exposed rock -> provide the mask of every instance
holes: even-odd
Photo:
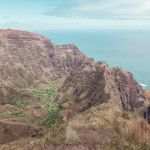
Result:
[[[117,68],[108,69],[109,71],[105,73],[106,77],[106,91],[111,93],[111,98],[117,103],[125,110],[133,111],[136,109],[141,107],[145,105],[148,100],[145,94],[143,89],[133,77],[134,76],[130,73],[125,71],[121,68],[117,67]],[[109,72],[110,74],[112,76],[109,76]],[[115,84],[112,84],[113,83]]]
[[[146,109],[143,115],[144,115],[144,117],[148,122],[150,125],[150,104]],[[149,100],[150,103],[150,91],[146,90],[145,89],[145,93]]]
[[[133,111],[138,108],[145,105],[147,98],[142,88],[134,79],[131,73],[127,72],[120,68],[112,68],[111,70],[105,62],[96,62],[92,59],[88,59],[85,55],[80,52],[76,46],[72,44],[68,45],[55,45],[49,39],[38,34],[23,31],[5,30],[0,30],[0,103],[1,113],[5,112],[8,110],[20,111],[20,108],[16,108],[10,105],[3,105],[8,103],[12,104],[12,102],[9,98],[10,95],[14,94],[18,100],[20,96],[24,102],[24,100],[31,100],[38,99],[40,97],[35,97],[19,91],[16,88],[27,88],[31,86],[38,87],[47,87],[52,81],[67,77],[67,78],[59,90],[59,93],[55,101],[61,101],[66,93],[67,102],[62,105],[65,110],[61,111],[61,115],[65,118],[73,116],[75,112],[81,112],[98,105],[107,102],[111,100],[121,108],[119,109]],[[42,134],[42,130],[38,125],[33,125],[31,119],[8,116],[1,116],[0,121],[0,144],[9,142],[21,138],[19,137],[35,136],[39,136]],[[37,104],[39,103],[34,103],[30,106],[27,106],[21,111],[33,119],[38,120],[44,119],[48,111]],[[149,107],[146,113],[146,118],[149,114]],[[75,147],[74,149],[79,149],[79,147]],[[81,146],[80,149],[84,149]]]
[[[149,105],[144,113],[144,117],[148,122],[150,125],[150,107]]]
[[[8,87],[26,88],[31,86],[40,87],[44,87],[48,85],[52,81],[61,78],[65,77],[73,69],[74,69],[81,60],[85,59],[85,55],[80,52],[76,46],[72,44],[66,45],[56,45],[51,42],[51,40],[41,35],[24,31],[12,30],[0,30],[0,100],[2,100],[9,95]]]
[[[11,111],[20,111],[27,116],[35,120],[44,120],[47,114],[47,109],[43,107],[38,105],[38,97],[20,91],[18,88],[28,88],[31,86],[43,88],[48,86],[52,81],[64,78],[68,75],[70,71],[75,68],[80,61],[85,59],[87,57],[80,52],[76,46],[72,44],[66,45],[56,45],[51,42],[51,40],[41,35],[24,31],[10,30],[0,30],[0,113],[3,113]],[[32,121],[26,117],[5,116],[1,115],[0,118],[0,144],[6,143],[12,141],[19,139],[20,137],[35,136],[41,135],[41,128],[37,125],[33,125]],[[17,100],[27,101],[31,100],[30,105],[26,107],[22,111],[21,109],[7,104],[13,104],[13,100],[10,99],[10,95],[14,95]]]
[[[127,72],[120,68],[112,68],[112,69],[108,67],[107,63],[103,62],[96,62],[95,63],[93,59],[87,59],[87,60],[79,64],[77,68],[71,72],[59,90],[59,94],[56,99],[56,101],[61,101],[65,93],[66,94],[70,95],[70,99],[72,99],[72,103],[70,103],[70,108],[71,106],[73,111],[83,111],[91,107],[109,101],[107,100],[112,100],[123,110],[133,111],[138,108],[144,105],[147,100],[147,98],[145,95],[144,91],[140,85],[135,81],[131,73]]]

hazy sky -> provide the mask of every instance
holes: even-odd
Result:
[[[85,28],[89,29],[106,28],[131,28],[129,29],[138,28],[146,28],[144,29],[150,28],[150,0],[0,0],[0,28],[8,28],[25,30],[34,29],[81,29]]]

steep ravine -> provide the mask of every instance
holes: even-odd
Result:
[[[29,150],[33,149],[33,144],[38,149],[42,150],[47,149],[81,149],[85,150],[96,149],[95,143],[102,144],[101,142],[91,136],[91,134],[98,138],[104,138],[104,143],[108,142],[110,147],[113,142],[120,136],[126,133],[113,128],[120,128],[122,130],[135,122],[138,123],[134,114],[139,108],[146,109],[146,117],[149,121],[149,109],[146,108],[149,102],[148,91],[145,92],[143,88],[140,86],[131,73],[124,71],[121,67],[113,68],[109,68],[108,64],[102,61],[96,62],[92,59],[90,59],[80,52],[76,46],[72,44],[66,45],[56,45],[49,39],[40,35],[25,31],[11,30],[0,30],[0,144],[5,144],[17,140],[17,142],[22,144],[14,145],[13,150],[17,146]],[[148,132],[150,132],[148,125],[140,118],[139,120],[143,121]],[[32,137],[42,137],[45,133],[45,136],[37,140]],[[142,126],[139,130],[143,130],[145,135],[146,133]],[[6,145],[6,149],[10,147],[11,143]],[[107,124],[112,130],[105,128]],[[45,125],[50,128],[45,131]],[[24,136],[23,142],[19,139]],[[127,117],[133,121],[128,120],[126,123]],[[61,85],[57,91],[56,90],[59,85]],[[29,136],[31,140],[26,139]],[[118,130],[117,134],[114,130]],[[121,125],[123,121],[125,124]],[[24,142],[29,141],[28,144]],[[127,124],[127,126],[122,126]],[[17,127],[17,132],[15,131]]]

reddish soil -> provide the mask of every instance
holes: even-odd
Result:
[[[65,111],[61,111],[61,116],[67,119],[68,118],[73,114],[73,111],[71,110],[63,110]]]
[[[67,102],[61,105],[63,106],[61,107],[65,108],[69,107],[69,103]]]
[[[149,90],[145,90],[145,93],[148,97],[150,101],[150,91]]]

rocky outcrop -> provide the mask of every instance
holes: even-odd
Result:
[[[62,105],[63,109],[60,113],[64,121],[71,117],[76,113],[84,111],[94,106],[109,102],[111,101],[110,105],[114,103],[116,105],[122,110],[134,111],[145,104],[148,98],[145,94],[142,88],[134,79],[131,73],[125,71],[121,68],[109,68],[108,64],[100,61],[95,63],[93,59],[88,59],[85,55],[81,53],[75,45],[54,45],[49,39],[38,34],[23,31],[5,30],[0,30],[0,105],[0,145],[6,143],[19,139],[20,137],[39,136],[43,135],[43,128],[38,125],[37,124],[45,120],[48,110],[44,107],[47,103],[40,106],[43,100],[49,101],[50,94],[45,97],[43,95],[35,95],[32,93],[24,92],[17,88],[27,88],[31,86],[42,88],[48,86],[52,81],[67,78],[58,91],[58,96],[56,97],[56,101],[62,101]],[[149,106],[145,114],[145,118],[149,121],[150,112]],[[9,99],[10,95],[14,95],[16,99]],[[24,108],[19,106],[23,104],[27,104]],[[8,105],[7,103],[12,104],[16,105]]]
[[[107,93],[109,90],[111,94],[111,98],[117,103],[125,110],[132,111],[145,105],[148,100],[145,94],[143,89],[133,77],[134,76],[130,73],[123,70],[122,68],[118,67],[116,68],[108,69],[108,72],[106,72],[106,89]],[[112,84],[113,82],[114,84],[114,85]]]
[[[146,108],[143,115],[144,115],[144,117],[148,122],[150,125],[150,105],[147,107]],[[150,104],[150,91],[146,90],[145,89],[145,93],[148,98]]]
[[[0,30],[0,94],[1,92],[0,98],[3,99],[6,95],[8,87],[22,88],[26,88],[31,86],[38,87],[44,87],[50,84],[50,82],[67,76],[70,71],[75,68],[80,61],[86,58],[85,55],[80,52],[76,46],[72,44],[66,45],[56,45],[49,39],[41,35],[24,31],[12,30]]]
[[[146,111],[144,113],[144,117],[148,122],[150,125],[150,107],[149,105],[146,109]]]
[[[68,101],[70,101],[68,103],[72,109],[72,110],[77,111],[83,111],[91,107],[108,101],[111,100],[118,105],[120,109],[124,110],[133,111],[138,108],[144,105],[147,100],[144,91],[140,85],[135,81],[131,73],[127,72],[120,68],[109,68],[107,63],[103,62],[96,62],[95,63],[93,59],[87,59],[87,60],[79,64],[77,68],[71,72],[60,89],[59,90],[59,94],[56,99],[56,101],[60,101],[63,99],[64,95],[69,95]]]

